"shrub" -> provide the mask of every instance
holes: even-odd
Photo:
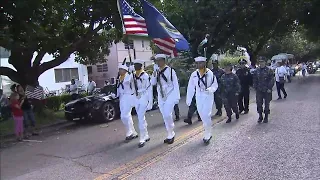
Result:
[[[58,96],[56,97],[60,97],[61,103],[66,104],[72,100],[71,95],[69,94],[64,94],[60,96]]]
[[[231,63],[233,65],[237,65],[240,58],[243,58],[243,56],[238,57],[234,57],[226,56],[228,57],[224,57],[219,63],[219,64],[222,68],[226,66],[225,65],[228,63]]]
[[[46,100],[46,105],[48,109],[52,109],[52,110],[56,111],[60,110],[61,102],[62,104],[61,97],[62,96],[51,96],[53,97],[48,97]]]

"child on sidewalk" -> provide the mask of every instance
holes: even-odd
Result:
[[[13,93],[10,98],[10,104],[11,110],[13,117],[13,118],[15,122],[15,133],[18,141],[22,141],[23,135],[23,112],[21,108],[21,107],[24,102],[24,98],[23,97],[19,103],[19,94],[17,93]]]

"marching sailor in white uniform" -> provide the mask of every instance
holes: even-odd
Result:
[[[151,88],[151,84],[149,79],[149,75],[145,72],[144,71],[142,67],[144,62],[142,60],[136,59],[135,58],[134,63],[135,73],[131,74],[133,75],[132,82],[132,86],[134,93],[134,106],[137,113],[138,121],[139,121],[140,139],[139,147],[143,147],[150,139],[149,134],[148,136],[146,117],[145,119],[145,114],[148,108],[150,98],[149,93],[150,92],[149,88]]]
[[[131,85],[133,76],[132,75],[128,73],[128,67],[125,65],[120,64],[122,65],[119,65],[119,78],[117,84],[117,95],[111,95],[114,97],[112,98],[119,97],[120,103],[119,101],[120,111],[120,117],[126,129],[126,140],[129,141],[138,137],[138,135],[133,125],[134,124],[133,122],[131,113],[134,106],[134,102],[135,98],[133,92],[132,83]]]
[[[196,97],[196,104],[198,112],[202,120],[204,129],[204,136],[203,140],[205,144],[209,144],[212,137],[211,128],[212,130],[212,123],[211,116],[212,108],[214,100],[214,93],[218,87],[217,79],[216,78],[210,69],[206,68],[206,57],[196,57],[195,60],[198,69],[191,74],[188,85],[187,92],[186,103],[190,107],[194,93]]]
[[[170,67],[166,65],[166,55],[162,54],[159,54],[155,56],[156,62],[159,68],[158,69],[154,69],[153,75],[151,79],[151,81],[153,85],[157,85],[158,99],[158,103],[160,111],[162,114],[167,132],[167,137],[164,141],[164,143],[171,144],[174,142],[175,135],[174,128],[174,122],[172,113],[174,110],[174,106],[179,102],[180,98],[180,92],[179,87],[178,80],[175,70]]]

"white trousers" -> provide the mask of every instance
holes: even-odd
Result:
[[[174,127],[174,122],[172,112],[173,114],[175,104],[172,100],[168,98],[166,101],[161,101],[163,100],[159,98],[158,100],[159,106],[160,111],[163,117],[163,118],[167,132],[167,139],[171,139],[175,136]]]
[[[145,140],[149,138],[148,132],[147,129],[147,124],[145,116],[146,111],[148,106],[149,101],[149,97],[147,92],[146,94],[141,95],[141,97],[139,100],[135,95],[135,108],[137,115],[139,123],[140,138],[140,142],[145,142]]]
[[[197,110],[203,123],[204,133],[204,139],[209,139],[212,135],[212,123],[211,116],[214,99],[214,95],[209,95],[205,92],[202,92],[196,95]]]
[[[134,124],[132,118],[131,111],[132,113],[132,108],[134,107],[132,101],[133,103],[134,99],[133,95],[127,94],[125,94],[120,97],[119,107],[120,105],[120,116],[121,120],[123,123],[125,127],[126,131],[126,137],[130,136],[131,135],[137,135],[137,133],[134,127]]]

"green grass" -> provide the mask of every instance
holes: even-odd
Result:
[[[54,112],[50,110],[47,109],[46,108],[42,114],[35,114],[36,123],[36,127],[38,128],[43,126],[51,124],[64,119],[64,112],[62,111]],[[5,135],[9,134],[14,133],[14,121],[11,117],[10,119],[2,122],[0,122],[0,135]]]

